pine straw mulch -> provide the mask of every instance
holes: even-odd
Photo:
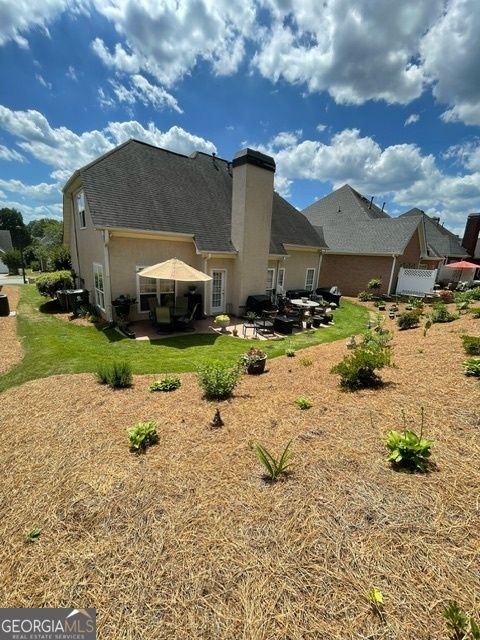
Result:
[[[193,374],[182,375],[182,388],[170,394],[148,392],[153,376],[137,376],[131,389],[116,392],[95,383],[93,375],[59,376],[31,382],[2,394],[0,525],[1,606],[96,607],[100,640],[208,639],[235,640],[365,639],[438,640],[446,637],[441,611],[448,600],[455,598],[472,614],[480,609],[480,389],[478,380],[462,375],[461,333],[478,334],[478,321],[466,316],[449,325],[434,325],[425,339],[420,329],[394,335],[396,368],[382,372],[384,388],[343,394],[329,369],[346,352],[345,341],[311,348],[293,357],[272,360],[266,375],[243,378],[232,401],[218,403],[226,426],[214,431],[207,427],[217,404],[203,401]],[[402,427],[401,408],[405,409],[408,424],[418,429],[421,405],[426,409],[426,435],[434,439],[433,457],[438,469],[426,475],[407,475],[393,471],[385,461],[384,435],[388,429]],[[249,442],[256,439],[277,452],[294,436],[294,474],[273,486],[265,483]],[[159,424],[160,443],[139,456],[129,453],[125,429],[140,419],[155,419]],[[375,585],[385,595],[384,622],[371,610],[366,593]],[[42,529],[38,544],[25,545],[23,535],[35,525]],[[315,402],[310,411],[300,411],[292,402],[302,394]],[[313,360],[311,367],[301,363],[306,355]]]
[[[16,316],[0,316],[0,375],[4,374],[20,362],[23,357],[23,351],[22,346],[17,337],[16,328]],[[1,293],[7,295],[8,297],[10,311],[15,311],[17,307],[19,296],[19,287],[9,285],[5,285],[2,289]]]

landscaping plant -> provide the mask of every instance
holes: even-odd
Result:
[[[464,350],[468,355],[480,355],[480,337],[464,335],[461,336]]]
[[[256,453],[259,460],[266,470],[268,477],[272,482],[276,481],[281,475],[285,475],[291,465],[291,448],[292,440],[290,440],[281,455],[277,460],[265,447],[258,443],[253,444]]]
[[[24,540],[26,544],[32,544],[38,542],[39,538],[40,538],[41,530],[38,528],[33,528],[26,534]]]
[[[240,361],[243,367],[247,370],[252,366],[266,359],[267,355],[265,351],[257,347],[251,347],[245,354],[240,355]]]
[[[446,620],[446,627],[450,634],[449,636],[449,640],[480,640],[480,627],[473,617],[469,617],[458,605],[456,601],[452,601],[444,608],[443,616]]]
[[[204,393],[205,398],[209,400],[223,400],[230,397],[235,387],[241,376],[241,369],[237,366],[231,367],[220,362],[212,362],[203,366],[198,369],[198,382]]]
[[[309,357],[305,356],[306,357],[302,357],[300,361],[300,364],[305,367],[310,366],[313,364],[313,360]]]
[[[455,314],[450,313],[447,307],[444,303],[437,303],[433,305],[433,309],[431,315],[432,323],[447,323],[457,319],[458,316],[454,315]]]
[[[366,302],[371,300],[372,299],[372,295],[370,291],[367,291],[365,290],[358,293],[358,299],[361,301]]]
[[[293,349],[286,349],[285,354],[288,357],[295,357],[295,350]]]
[[[309,409],[313,406],[313,402],[308,398],[301,396],[303,397],[300,397],[295,400],[295,403],[301,410],[305,410]]]
[[[419,314],[415,311],[406,311],[398,316],[397,321],[397,326],[402,330],[414,328],[419,326],[420,322]]]
[[[383,594],[380,590],[375,587],[373,587],[368,594],[369,600],[372,606],[373,611],[384,621],[384,614],[383,610],[384,598]]]
[[[391,348],[386,342],[390,334],[378,334],[374,332],[368,332],[364,337],[361,343],[352,348],[350,355],[345,356],[343,360],[332,368],[330,372],[340,375],[341,379],[340,384],[344,389],[353,390],[378,386],[381,380],[375,371],[388,366],[393,366],[392,361],[392,353]]]
[[[101,384],[107,384],[114,389],[121,388],[126,388],[131,386],[133,377],[132,374],[131,365],[125,361],[120,362],[116,362],[108,364],[103,364],[98,367],[96,373],[96,379]]]
[[[158,443],[157,424],[153,421],[148,421],[146,422],[140,422],[127,429],[131,450],[136,452],[143,451],[149,446]]]
[[[464,372],[467,376],[480,377],[480,358],[472,358],[464,361],[463,364],[464,368]]]
[[[390,452],[386,459],[396,468],[412,473],[417,471],[422,472],[428,471],[430,464],[431,449],[433,442],[424,438],[423,437],[424,411],[422,406],[421,415],[421,423],[420,436],[413,431],[406,429],[405,416],[403,413],[404,427],[403,433],[393,430],[387,434],[386,445]]]
[[[173,391],[177,389],[181,386],[181,379],[177,376],[165,376],[162,380],[156,381],[149,386],[149,390],[152,392],[158,391],[169,392]]]
[[[73,279],[70,271],[65,270],[63,271],[58,271],[42,274],[37,277],[35,284],[40,294],[47,297],[54,298],[57,290],[68,289],[73,289]]]
[[[367,288],[369,291],[373,291],[375,292],[381,289],[382,285],[382,280],[379,278],[372,278],[368,283]]]

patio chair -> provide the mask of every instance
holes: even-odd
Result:
[[[173,326],[171,312],[171,308],[166,306],[155,306],[155,323],[159,331],[164,331],[168,332],[172,330]]]
[[[265,333],[269,333],[274,334],[274,325],[275,319],[278,313],[277,311],[262,311],[262,314],[260,318],[255,320],[256,332]]]
[[[175,319],[175,329],[181,331],[194,331],[193,323],[198,306],[199,308],[199,303],[196,303],[190,312],[183,315]]]

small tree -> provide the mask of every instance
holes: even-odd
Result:
[[[10,249],[0,256],[2,261],[9,269],[9,274],[14,275],[18,274],[18,270],[22,265],[22,260],[20,251],[16,249]]]
[[[379,278],[374,278],[369,281],[367,286],[368,290],[373,291],[371,292],[376,292],[380,290],[382,286],[382,280]]]

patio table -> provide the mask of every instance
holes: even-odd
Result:
[[[305,302],[300,299],[294,299],[290,301],[292,305],[305,309],[313,309],[321,305],[318,304],[320,303],[310,300],[309,300]]]

